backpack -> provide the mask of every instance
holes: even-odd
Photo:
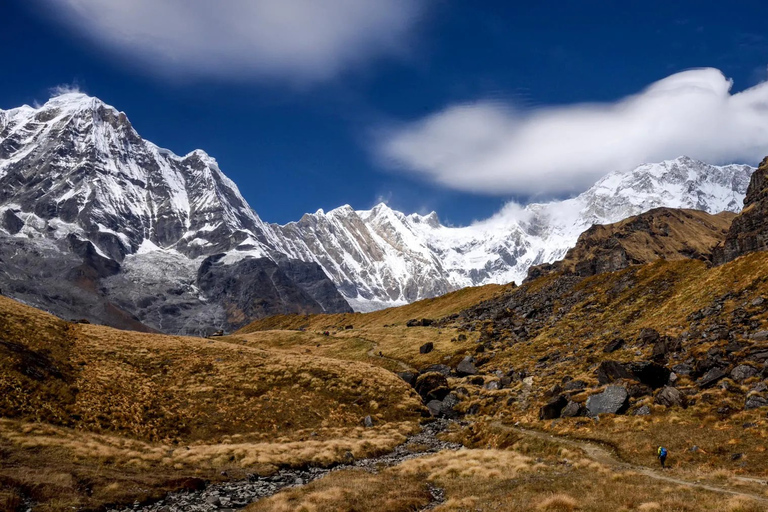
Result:
[[[667,455],[667,449],[663,447],[660,447],[659,452],[659,456],[662,457],[666,457]]]

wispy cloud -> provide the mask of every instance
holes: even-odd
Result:
[[[133,59],[160,75],[233,79],[276,78],[302,83],[326,80],[348,68],[376,55],[401,51],[428,0],[140,0],[121,1],[87,0],[37,0],[51,7],[52,13],[101,45],[121,55]]]
[[[608,172],[684,155],[714,163],[739,161],[756,162],[768,153],[768,83],[762,83],[737,94],[731,94],[732,83],[717,69],[696,69],[675,74],[653,84],[638,94],[608,104],[581,104],[570,106],[522,110],[511,104],[484,101],[450,106],[425,118],[389,130],[377,142],[377,154],[393,166],[453,189],[499,195],[514,194],[540,196],[568,194],[582,191]]]

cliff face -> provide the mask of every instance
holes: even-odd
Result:
[[[575,247],[569,250],[564,259],[555,263],[532,268],[529,274],[529,279],[554,271],[585,277],[622,269],[631,265],[644,264],[660,259],[674,260],[683,259],[693,259],[712,261],[712,249],[723,242],[736,215],[728,211],[713,215],[697,210],[658,208],[613,224],[593,226],[581,235]]]
[[[734,220],[722,245],[716,248],[714,256],[715,263],[720,264],[726,263],[751,252],[768,250],[768,157],[766,157],[752,176],[747,191],[742,212]]]

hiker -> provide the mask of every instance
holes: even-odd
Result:
[[[667,450],[665,447],[659,446],[657,453],[662,469],[666,468],[665,467],[665,463],[667,456]]]

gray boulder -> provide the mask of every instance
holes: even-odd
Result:
[[[655,403],[667,407],[679,406],[684,408],[687,407],[687,400],[684,394],[676,388],[668,386],[662,389],[656,396]]]
[[[760,372],[755,367],[748,365],[744,364],[740,364],[733,369],[730,373],[732,379],[737,382],[741,382],[750,378],[758,374]]]
[[[754,394],[752,394],[747,397],[745,404],[745,410],[760,408],[768,406],[768,399],[762,396]]]
[[[710,387],[716,383],[720,380],[728,375],[726,371],[722,369],[718,368],[712,368],[703,376],[697,381],[697,385],[702,388],[706,388]]]
[[[575,417],[583,415],[583,409],[581,405],[573,401],[569,401],[567,405],[566,405],[561,412],[561,417]]]
[[[475,375],[479,372],[478,371],[474,363],[474,358],[470,356],[467,356],[457,365],[456,372],[460,377]]]
[[[620,414],[626,411],[629,405],[629,395],[623,386],[613,385],[608,387],[601,393],[590,396],[587,400],[586,405],[588,415],[592,417],[602,414]]]
[[[639,416],[644,416],[649,415],[651,414],[651,410],[649,406],[647,405],[643,405],[643,406],[636,410],[634,414],[634,415]]]

